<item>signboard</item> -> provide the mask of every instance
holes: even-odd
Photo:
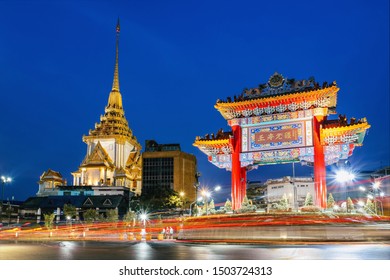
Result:
[[[257,151],[262,151],[279,149],[290,148],[305,147],[312,146],[312,126],[311,121],[298,121],[296,122],[288,122],[284,123],[263,125],[248,127],[242,129],[242,152]]]
[[[298,141],[299,139],[299,130],[295,128],[293,129],[288,129],[273,131],[262,131],[255,133],[254,134],[254,140],[255,144],[259,144],[261,145],[279,142],[283,143],[291,141]]]

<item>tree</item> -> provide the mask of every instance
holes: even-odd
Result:
[[[85,211],[83,217],[84,217],[84,221],[88,222],[86,223],[91,223],[95,221],[97,221],[99,220],[99,216],[98,212],[94,209],[89,209]]]
[[[347,210],[350,211],[355,209],[352,199],[349,197],[347,199]]]
[[[118,215],[118,210],[116,209],[109,209],[108,211],[107,209],[106,216],[106,220],[109,222],[117,222],[119,220]]]
[[[333,209],[335,205],[335,201],[333,197],[332,193],[329,193],[327,203],[327,208],[329,209]]]
[[[56,215],[53,213],[49,214],[44,214],[43,217],[44,215],[44,219],[45,227],[50,230],[51,230],[53,226],[55,217]]]
[[[241,208],[248,208],[250,205],[250,203],[248,199],[247,195],[245,195],[241,204]]]
[[[254,204],[253,206],[251,199],[250,201],[246,195],[245,195],[241,204],[240,212],[244,213],[246,212],[250,212],[256,210],[257,207]]]
[[[304,206],[310,206],[314,205],[312,195],[309,193],[307,193]]]
[[[149,211],[159,210],[169,208],[177,208],[182,206],[182,201],[179,196],[177,192],[170,188],[160,187],[155,192],[151,193],[146,193],[141,195],[138,205],[135,208],[139,210],[144,209],[149,209]]]
[[[280,202],[279,203],[279,209],[283,210],[287,210],[289,207],[289,203],[286,193],[284,193],[282,198]]]
[[[201,212],[201,211],[198,205],[196,203],[194,207],[193,206],[192,215],[195,216],[199,216]]]
[[[215,209],[215,204],[213,199],[209,202],[208,206],[208,210],[210,214],[215,214],[216,210]]]
[[[136,217],[136,213],[133,211],[129,210],[123,217],[123,221],[124,221],[126,226],[131,227],[129,226],[134,226],[135,224]]]
[[[70,219],[76,216],[77,210],[76,212],[76,207],[70,204],[66,204],[64,205],[64,209],[63,211],[66,218],[68,219],[68,216]]]
[[[367,201],[365,206],[364,207],[367,212],[372,214],[376,214],[376,211],[375,206],[371,199],[367,198]]]
[[[173,194],[171,195],[167,198],[165,205],[166,204],[168,207],[173,208],[177,208],[182,206],[182,200],[178,195],[174,194]]]
[[[232,211],[232,204],[230,200],[228,199],[227,199],[224,206],[226,212],[228,212]]]

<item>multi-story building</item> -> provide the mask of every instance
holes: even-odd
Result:
[[[153,140],[147,140],[145,144],[145,150],[142,156],[142,160],[143,164],[142,169],[142,193],[146,195],[150,195],[164,189],[171,189],[177,192],[178,194],[183,193],[185,201],[195,201],[196,191],[194,186],[196,183],[196,178],[197,164],[195,156],[181,151],[180,144],[159,144]]]
[[[267,200],[269,204],[276,203],[282,200],[283,196],[286,195],[289,203],[292,209],[298,207],[300,207],[304,205],[307,194],[310,193],[315,201],[315,196],[314,181],[312,177],[297,177],[293,178],[289,176],[285,176],[285,177],[277,179],[271,179],[267,180],[265,184],[267,187]]]
[[[247,184],[247,195],[248,199],[252,200],[252,204],[253,203],[259,208],[266,208],[267,204],[267,187],[264,182],[258,181],[248,181]]]

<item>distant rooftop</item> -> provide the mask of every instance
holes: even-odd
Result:
[[[154,140],[146,140],[145,143],[145,151],[148,152],[171,151],[181,151],[180,144],[159,144]]]

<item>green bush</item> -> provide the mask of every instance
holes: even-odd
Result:
[[[300,208],[301,212],[321,212],[321,209],[319,207],[312,205],[307,205],[309,206],[304,206]]]

